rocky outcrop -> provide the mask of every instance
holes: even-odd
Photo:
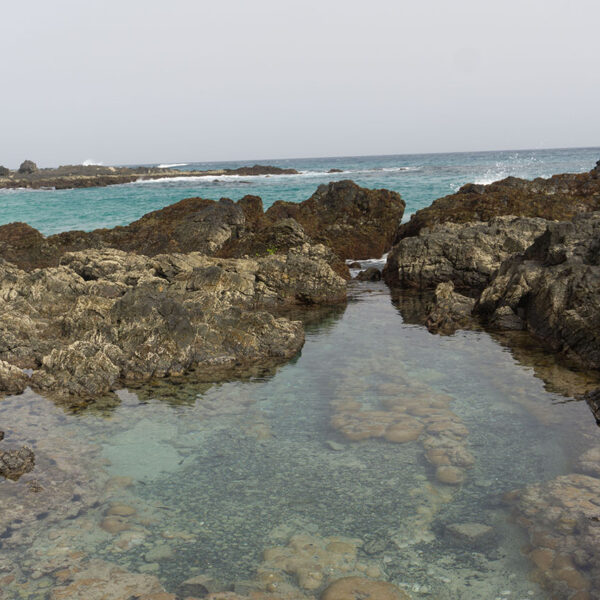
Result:
[[[457,289],[483,289],[504,260],[515,253],[524,251],[545,229],[547,223],[544,219],[511,217],[496,217],[485,223],[480,222],[464,224],[446,223],[424,229],[416,236],[403,239],[390,250],[384,272],[384,277],[389,286],[422,289],[433,289],[440,283],[451,281]]]
[[[550,348],[576,360],[581,365],[596,369],[600,368],[600,213],[577,215],[572,222],[549,223],[545,232],[522,254],[518,254],[504,261],[491,283],[482,293],[475,310],[490,322],[501,323],[500,316],[515,323],[520,323]]]
[[[308,244],[315,246],[323,242],[321,257],[329,263],[335,271],[346,279],[350,277],[344,258],[354,251],[366,257],[375,256],[388,249],[393,230],[401,217],[404,205],[398,194],[384,190],[367,190],[350,182],[327,186],[308,200],[299,204],[276,202],[276,208],[264,213],[261,199],[256,196],[245,196],[237,202],[224,198],[218,201],[199,198],[189,198],[147,214],[131,224],[110,229],[98,229],[91,232],[71,231],[46,237],[23,222],[0,226],[0,257],[28,270],[39,267],[57,266],[63,253],[81,250],[111,248],[151,256],[163,253],[184,252],[200,252],[209,256],[236,257],[258,257],[281,253]],[[288,212],[297,215],[291,218]]]
[[[551,220],[571,220],[577,213],[600,210],[600,169],[598,165],[588,173],[555,175],[549,179],[537,178],[532,181],[510,177],[487,185],[467,184],[461,187],[457,193],[435,200],[430,206],[416,212],[407,223],[400,226],[396,242],[404,238],[418,235],[422,229],[449,222],[462,223],[477,221],[487,221],[497,216],[508,215],[528,217],[539,217]]]
[[[1,165],[0,166],[0,177],[6,177],[10,175],[11,171],[7,168]]]
[[[184,171],[173,169],[145,167],[137,167],[133,168],[92,165],[68,165],[55,168],[38,169],[33,161],[25,161],[16,173],[10,172],[0,173],[0,188],[30,188],[35,189],[46,188],[65,189],[76,188],[99,187],[117,184],[131,183],[141,179],[152,180],[175,177],[211,177],[226,175],[254,176],[263,175],[288,175],[299,174],[295,169],[261,165],[231,169],[218,169],[203,171]]]
[[[33,161],[29,160],[25,160],[20,166],[17,172],[22,175],[31,175],[39,170],[37,166]]]
[[[258,257],[284,253],[294,248],[299,248],[306,244],[313,244],[313,242],[298,222],[290,218],[285,218],[262,227],[255,225],[255,230],[241,236],[230,238],[217,253],[218,256],[229,258],[234,257]],[[344,261],[328,247],[320,245],[321,253],[321,258],[327,262],[335,272],[346,279],[349,279],[349,270]]]
[[[319,186],[316,192],[307,200],[300,203],[277,201],[266,212],[265,217],[272,222],[288,218],[294,218],[312,239],[333,249],[336,254],[344,259],[354,258],[358,259],[379,258],[390,248],[404,212],[405,204],[398,193],[388,190],[372,190],[360,187],[352,181],[345,180]]]
[[[425,323],[429,331],[433,333],[439,333],[445,335],[450,335],[454,333],[459,329],[472,328],[476,325],[476,320],[473,318],[472,313],[475,303],[475,299],[456,293],[452,282],[439,283],[434,294],[434,299],[429,308],[428,315]]]
[[[0,329],[0,380],[4,392],[17,392],[26,382],[37,391],[88,398],[104,394],[126,382],[183,374],[194,370],[203,376],[219,378],[253,364],[282,362],[295,354],[304,343],[301,323],[273,316],[270,312],[285,306],[345,302],[345,283],[320,257],[320,248],[305,245],[288,253],[253,260],[215,259],[197,253],[158,255],[152,258],[112,250],[92,250],[65,254],[59,266],[26,272],[6,262],[0,263],[0,309],[3,314]],[[31,377],[26,379],[21,368],[33,369]]]
[[[29,448],[24,446],[18,449],[4,450],[0,450],[0,476],[15,481],[19,479],[24,474],[33,470],[35,463],[34,452]]]

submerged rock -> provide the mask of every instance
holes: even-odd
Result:
[[[446,223],[421,230],[418,236],[402,239],[389,253],[384,273],[385,280],[391,287],[397,287],[423,289],[434,288],[440,283],[451,281],[457,289],[483,289],[504,260],[515,253],[522,252],[546,229],[547,221],[542,219],[513,217],[496,217],[485,223],[480,222],[464,224]]]
[[[355,600],[359,598],[362,600],[410,600],[409,595],[398,587],[388,582],[380,581],[375,581],[361,577],[345,577],[334,582],[327,587],[320,596],[320,600]]]
[[[430,206],[420,210],[411,216],[410,221],[400,226],[397,240],[418,235],[421,230],[445,223],[465,223],[479,221],[487,221],[493,217],[507,215],[530,217],[539,217],[551,220],[571,220],[577,213],[600,210],[600,171],[597,166],[588,173],[554,175],[548,179],[538,178],[531,181],[510,177],[487,185],[471,184],[463,185],[457,193],[435,200]]]
[[[583,475],[573,474],[558,477],[548,482],[535,484],[508,494],[507,500],[514,504],[518,523],[527,530],[530,540],[529,556],[535,569],[533,577],[548,589],[555,598],[600,598],[600,524],[598,500],[600,496],[600,479]]]
[[[546,230],[523,254],[517,254],[504,262],[487,288],[482,293],[474,310],[498,326],[503,324],[498,311],[502,310],[504,322],[510,317],[509,324],[523,322],[523,326],[551,349],[562,353],[586,367],[600,369],[600,213],[580,214],[572,222],[548,223]]]
[[[24,474],[33,470],[35,463],[34,452],[29,448],[25,446],[17,450],[0,450],[0,476],[16,481]]]
[[[382,277],[381,271],[376,267],[370,267],[361,271],[356,275],[356,279],[360,281],[380,281]]]

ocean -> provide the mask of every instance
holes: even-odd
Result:
[[[545,177],[564,172],[584,172],[590,170],[600,158],[600,148],[588,148],[457,153],[290,159],[269,159],[215,163],[211,162],[178,163],[175,168],[182,170],[202,170],[238,167],[257,163],[297,169],[300,175],[264,176],[255,177],[229,176],[158,180],[96,188],[69,190],[0,190],[0,224],[18,221],[26,222],[47,235],[69,230],[89,230],[127,224],[147,213],[186,198],[197,196],[214,199],[225,197],[237,200],[248,194],[261,196],[266,210],[276,200],[299,202],[310,197],[319,185],[335,180],[351,179],[360,185],[371,188],[386,188],[399,192],[407,204],[405,219],[417,210],[429,205],[435,199],[454,192],[467,182],[488,183],[509,176],[528,178]],[[342,173],[327,173],[331,169],[340,169]]]

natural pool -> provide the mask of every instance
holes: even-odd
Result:
[[[36,452],[36,469],[16,482],[0,482],[0,599],[93,599],[91,577],[79,578],[93,561],[90,573],[100,581],[110,581],[122,598],[131,584],[131,599],[147,584],[110,571],[109,562],[133,573],[157,576],[166,589],[183,597],[220,589],[285,593],[287,598],[316,598],[330,579],[354,575],[393,582],[413,598],[463,599],[511,598],[592,597],[589,587],[548,588],[547,573],[567,569],[588,581],[584,566],[551,566],[541,576],[538,516],[519,513],[517,500],[506,492],[582,470],[580,455],[600,445],[600,433],[586,405],[555,390],[582,391],[600,385],[593,375],[571,371],[537,348],[503,345],[485,332],[462,332],[450,337],[431,336],[423,326],[410,324],[411,299],[394,304],[385,285],[352,283],[349,306],[299,316],[306,320],[307,340],[300,356],[275,372],[215,385],[178,381],[124,392],[75,413],[31,393],[0,400],[0,421],[8,445],[29,444]],[[557,528],[554,551],[559,556],[562,531]]]

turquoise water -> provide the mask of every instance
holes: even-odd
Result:
[[[54,191],[0,190],[0,224],[23,220],[46,234],[76,229],[90,230],[96,228],[127,224],[147,213],[187,197],[198,196],[215,199],[226,197],[236,200],[247,194],[262,196],[265,208],[277,200],[300,201],[308,198],[320,184],[339,179],[352,179],[361,185],[372,188],[387,188],[400,192],[407,204],[406,216],[430,203],[437,198],[452,193],[466,182],[488,183],[511,175],[528,178],[566,172],[581,172],[590,170],[600,158],[600,148],[384,156],[273,160],[261,160],[261,164],[270,164],[282,167],[292,167],[301,172],[299,176],[233,177],[203,178],[192,181],[188,179],[137,183],[91,189]],[[201,169],[234,168],[260,161],[224,163],[190,163],[180,169]],[[328,174],[330,168],[342,169],[344,173]]]

